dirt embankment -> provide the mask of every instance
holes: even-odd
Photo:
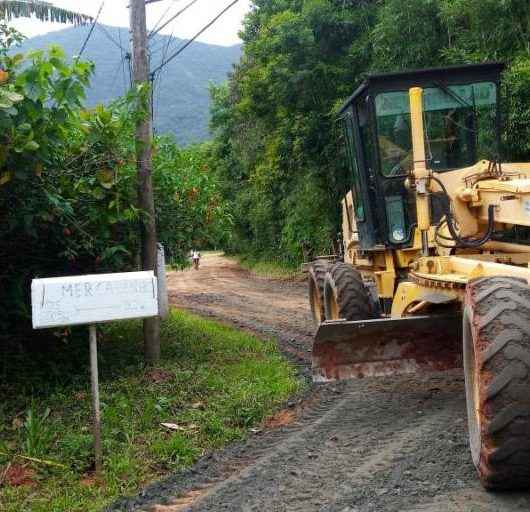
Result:
[[[468,450],[463,379],[461,370],[422,376],[356,380],[345,384],[313,386],[306,400],[300,404],[294,403],[246,441],[204,458],[192,469],[151,486],[139,496],[116,504],[113,510],[134,510],[168,512],[251,512],[437,512],[510,512],[530,509],[530,493],[493,494],[485,492],[478,483]],[[200,270],[171,274],[169,278],[170,296],[173,304],[277,339],[283,352],[308,376],[312,329],[307,303],[305,283],[274,281],[253,276],[239,268],[237,263],[215,254],[203,260]]]

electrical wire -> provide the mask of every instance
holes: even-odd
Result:
[[[150,31],[148,35],[148,39],[150,39],[160,32],[163,29],[182,14],[189,8],[195,4],[198,0],[193,0],[190,2],[173,16],[163,24],[157,29],[156,30],[154,29]]]
[[[188,41],[183,45],[174,53],[170,57],[166,59],[153,71],[151,73],[153,76],[178,56],[188,47],[201,35],[209,28],[220,18],[232,7],[240,1],[238,0],[234,0],[226,7],[206,25],[196,34]]]
[[[151,74],[151,115],[153,126],[153,130],[156,131],[154,124],[154,120],[156,116],[156,105],[159,104],[162,86],[162,81],[163,73],[162,71],[155,76]],[[155,49],[150,48],[150,55],[151,57],[163,48],[163,51],[161,61],[165,60],[174,33],[174,29],[166,42],[165,40]],[[155,24],[148,37],[152,37],[157,36],[161,29],[168,25],[167,23],[158,29],[159,25],[173,6],[170,5]],[[194,4],[192,2],[170,19],[169,22],[173,21],[189,7]]]
[[[152,92],[153,96],[152,106],[153,120],[154,124],[155,111],[156,105],[160,105],[160,99],[162,91],[162,87],[163,77],[165,70],[167,73],[167,69],[164,68],[154,77],[153,88]],[[170,35],[167,39],[162,45],[164,48],[161,58],[162,63],[167,57],[168,52],[173,39],[174,39],[174,28]]]
[[[104,25],[100,24],[97,24],[98,29],[104,34],[106,38],[122,51],[126,51],[125,50],[121,44],[111,35]],[[120,41],[121,39],[121,34],[120,36]],[[118,31],[120,30],[118,27]]]
[[[121,33],[121,29],[118,29],[118,33],[120,50],[122,69],[122,76],[123,80],[124,94],[128,93],[127,92],[126,74],[125,65],[126,56],[127,52],[124,51],[122,44]]]
[[[154,32],[158,29],[159,25],[174,5],[170,4],[158,20],[150,31],[151,32],[149,33]],[[183,1],[181,0],[173,0],[173,4],[177,2]]]
[[[162,89],[162,75],[165,67],[168,63],[179,55],[189,46],[193,43],[193,41],[208,29],[234,5],[240,0],[235,0],[224,9],[206,25],[191,39],[182,45],[171,57],[167,58],[167,54],[174,38],[173,31],[167,41],[159,47],[156,51],[159,51],[163,46],[164,49],[161,60],[161,62],[150,75],[152,87],[151,88],[151,101],[152,107],[151,109],[153,122],[154,122],[156,106],[159,101]],[[155,93],[157,97],[155,102]]]
[[[123,60],[121,57],[120,59],[117,66],[112,74],[113,78],[110,88],[111,94],[114,87],[115,86],[119,73],[119,71],[120,67],[124,67],[122,65]]]
[[[150,32],[154,32],[158,27],[158,26],[162,20],[168,13],[171,10],[172,6],[171,4],[170,4],[153,27]]]
[[[84,41],[80,51],[78,55],[77,54],[77,59],[79,59],[82,55],[92,35],[94,29],[96,25],[102,10],[105,2],[103,0],[101,4],[95,19],[94,20],[92,24],[88,34]]]

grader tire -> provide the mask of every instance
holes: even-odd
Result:
[[[463,348],[470,448],[473,460],[483,486],[488,489],[503,489],[528,488],[530,484],[530,288],[526,281],[510,277],[493,277],[474,280],[468,284],[463,317]]]
[[[331,265],[327,260],[316,260],[311,264],[309,271],[309,295],[310,307],[314,323],[317,326],[325,320],[324,295],[324,288],[326,275]]]
[[[374,314],[372,300],[359,272],[350,265],[345,263],[336,263],[329,271],[326,279],[324,292],[325,314],[327,320],[344,319],[350,321],[364,320],[374,318]]]

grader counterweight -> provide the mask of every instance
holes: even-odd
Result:
[[[333,264],[326,261],[314,261],[309,280],[311,309],[318,327],[313,348],[313,380],[321,381],[447,369],[464,365],[471,454],[483,485],[488,488],[513,488],[530,486],[530,163],[507,163],[500,160],[499,84],[502,64],[490,63],[369,76],[341,108],[349,168],[351,172],[351,189],[342,202],[344,260]]]

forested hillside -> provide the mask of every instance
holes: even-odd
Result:
[[[530,8],[527,0],[254,0],[255,9],[248,15],[245,23],[243,57],[228,84],[213,89],[212,126],[215,131],[215,155],[225,197],[231,201],[235,225],[232,249],[264,257],[279,257],[292,262],[300,261],[303,243],[316,252],[327,251],[339,228],[338,202],[348,184],[343,164],[341,138],[336,114],[338,106],[370,72],[389,71],[462,63],[504,61],[508,67],[504,76],[505,138],[504,157],[513,160],[530,160]]]
[[[166,67],[155,83],[155,126],[158,133],[174,133],[179,143],[201,142],[209,137],[208,126],[209,95],[208,88],[210,83],[220,83],[225,81],[234,64],[239,60],[241,50],[240,46],[225,47],[196,42]],[[129,67],[120,45],[127,51],[130,46],[128,29],[106,26],[99,26],[94,30],[82,57],[95,63],[95,72],[87,93],[87,105],[107,104],[112,100],[122,96],[129,87]],[[70,28],[26,40],[22,45],[22,50],[44,49],[53,44],[59,44],[70,57],[79,53],[90,27]],[[182,40],[175,38],[170,41],[168,36],[158,35],[151,39],[152,66],[156,66],[164,55],[169,55],[182,45]]]

